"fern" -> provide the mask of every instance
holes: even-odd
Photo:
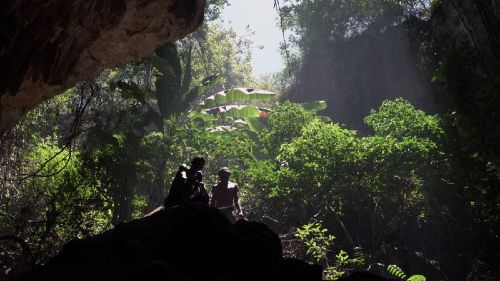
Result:
[[[407,281],[426,281],[426,277],[422,275],[414,275],[409,278],[408,279]]]
[[[388,265],[387,267],[387,271],[390,275],[398,280],[403,281],[426,281],[426,277],[422,275],[413,275],[408,278],[402,269],[396,265]]]
[[[387,270],[389,274],[399,280],[406,280],[407,278],[406,274],[404,272],[401,268],[396,265],[392,265],[392,264],[387,266]]]

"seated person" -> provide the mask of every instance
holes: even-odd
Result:
[[[169,207],[191,203],[202,204],[208,206],[209,197],[203,183],[203,176],[201,170],[203,169],[205,162],[204,158],[197,156],[191,162],[191,167],[188,169],[185,165],[181,165],[173,181],[168,195],[164,203],[165,207]]]

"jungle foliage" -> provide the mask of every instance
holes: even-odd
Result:
[[[360,92],[375,93],[379,88],[362,87],[364,79],[353,81],[334,89],[341,96],[327,103],[317,101],[324,92],[304,92],[301,83],[329,68],[355,73],[361,67],[348,59],[334,64],[324,58],[333,50],[346,50],[377,36],[404,25],[405,34],[416,35],[446,1],[281,1],[285,27],[291,29],[298,52],[291,57],[292,76],[286,77],[287,70],[273,78],[281,81],[257,81],[251,74],[251,39],[240,37],[216,20],[227,1],[210,1],[203,26],[185,39],[160,47],[152,57],[114,69],[108,69],[93,81],[81,82],[74,88],[31,111],[23,122],[0,140],[0,235],[12,234],[28,242],[35,263],[43,264],[68,241],[101,233],[119,223],[141,217],[161,205],[178,166],[196,155],[203,155],[207,160],[203,176],[207,187],[215,184],[218,168],[228,166],[240,188],[243,209],[247,218],[264,222],[281,236],[285,255],[322,264],[325,279],[336,279],[354,269],[369,269],[402,280],[496,280],[500,275],[498,253],[500,226],[500,174],[498,158],[498,91],[469,47],[457,46],[444,51],[436,41],[420,40],[419,54],[425,65],[425,77],[440,94],[449,96],[450,105],[439,114],[430,114],[407,98],[405,90],[380,102],[371,100]],[[356,131],[357,124],[323,116],[326,103],[329,110],[357,110],[360,106],[372,109],[363,116],[363,130]],[[24,255],[17,244],[1,242],[0,278]],[[254,89],[253,85],[268,85],[271,89],[289,88],[277,94]],[[307,67],[319,61],[320,70],[307,77]],[[296,92],[304,94],[303,104],[288,101]]]

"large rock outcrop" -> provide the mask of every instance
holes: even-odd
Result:
[[[481,61],[481,69],[477,69],[485,75],[488,75],[494,84],[500,84],[500,1],[482,1],[464,0],[460,1],[452,0],[444,0],[435,10],[430,20],[432,33],[434,38],[443,48],[440,52],[445,53],[452,48],[462,48],[467,46],[475,51],[471,55],[477,56],[477,59]]]
[[[434,43],[440,62],[440,79],[444,84],[445,91],[450,97],[456,125],[459,130],[464,151],[472,151],[488,162],[493,162],[497,172],[500,172],[500,108],[500,1],[443,0],[434,12],[431,21]]]
[[[326,40],[315,45],[315,49],[305,53],[302,63],[300,73],[296,83],[288,94],[291,101],[306,102],[314,100],[325,100],[329,107],[322,112],[337,122],[345,124],[350,128],[359,130],[365,133],[370,132],[363,120],[365,116],[369,115],[371,110],[379,107],[384,100],[403,97],[419,108],[432,113],[441,111],[446,101],[436,94],[436,87],[430,82],[432,78],[432,70],[422,65],[419,56],[419,46],[423,42],[428,25],[425,21],[414,18],[396,26],[391,26],[381,31],[370,30],[346,40],[340,40],[336,41]]]
[[[47,265],[21,276],[15,276],[12,280],[60,281],[65,280],[191,280],[284,280],[283,276],[290,280],[321,280],[321,267],[310,265],[297,260],[283,260],[280,238],[263,224],[255,222],[240,221],[233,225],[216,209],[199,206],[188,206],[163,210],[141,219],[119,225],[115,229],[91,238],[69,242],[58,255],[51,259]]]
[[[114,229],[97,236],[80,240],[74,240],[65,245],[60,253],[49,261],[47,265],[36,268],[32,271],[9,277],[8,281],[94,281],[115,280],[126,281],[130,280],[227,281],[318,281],[322,279],[322,268],[318,265],[311,265],[297,259],[286,259],[282,257],[281,241],[278,236],[262,223],[241,220],[234,224],[230,223],[223,214],[216,209],[200,206],[186,206],[162,210],[144,218],[118,225]],[[387,279],[365,272],[357,272],[340,280],[344,281],[387,281]]]
[[[149,55],[160,45],[183,37],[196,29],[202,22],[206,0],[116,0],[112,1],[92,0],[49,0],[45,1],[27,0],[1,0],[0,6],[0,133],[14,125],[27,111],[43,100],[51,97],[74,85],[78,81],[91,79],[104,69],[135,60]]]

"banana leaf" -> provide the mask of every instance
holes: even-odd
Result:
[[[250,102],[256,101],[260,102],[269,101],[276,97],[275,93],[265,90],[256,89],[248,88],[233,88],[233,89],[222,91],[206,98],[204,101],[204,107],[211,107],[231,104],[235,103]]]
[[[189,114],[189,118],[194,119],[192,120],[200,119],[204,121],[211,121],[216,120],[215,116],[210,115],[205,112],[204,112],[201,110],[194,110],[196,111],[191,111]]]
[[[304,109],[314,113],[318,112],[327,108],[327,103],[324,101],[317,101],[313,102],[304,103],[300,104],[304,107]]]
[[[267,127],[266,123],[261,119],[263,118],[253,117],[247,117],[249,118],[245,118],[245,120],[247,123],[249,128],[254,132],[259,132],[266,128]]]
[[[181,64],[180,57],[178,53],[177,46],[175,43],[168,43],[155,50],[156,56],[153,56],[153,61],[158,68],[158,70],[163,74],[162,67],[158,67],[158,63],[162,60],[168,64],[171,67],[175,77],[175,84],[178,86],[177,91],[181,90],[180,89],[182,77],[182,69]],[[155,59],[155,57],[160,58],[161,60]]]
[[[214,116],[218,116],[225,119],[229,117],[235,118],[258,117],[260,116],[261,112],[258,107],[251,105],[228,105],[224,106],[221,106],[203,110],[206,114]]]
[[[182,102],[182,107],[183,109],[188,108],[190,108],[192,103],[194,103],[197,99],[201,97],[205,94],[214,86],[220,83],[222,79],[218,73],[207,77],[202,80],[201,85],[196,86],[187,93]]]

